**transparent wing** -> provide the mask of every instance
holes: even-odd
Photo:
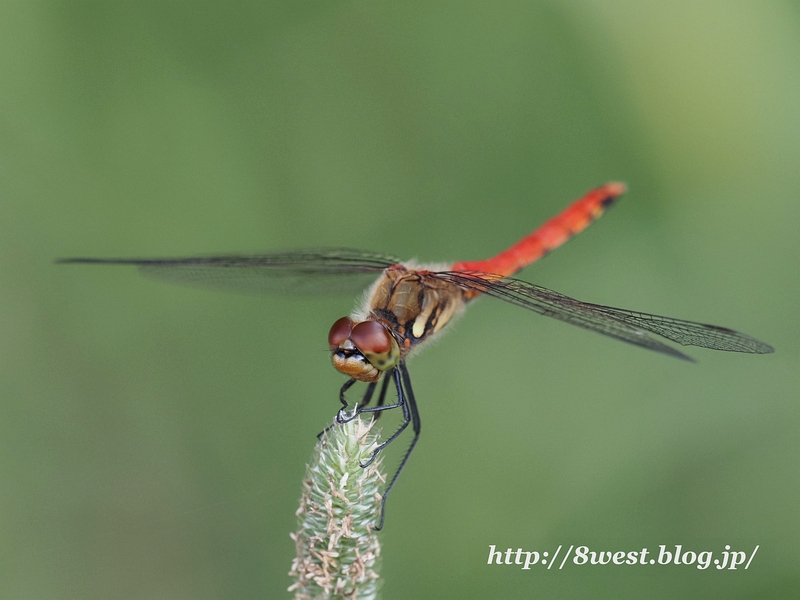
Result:
[[[718,350],[761,354],[773,352],[772,347],[751,337],[727,328],[583,302],[525,281],[507,278],[503,279],[491,274],[472,272],[439,272],[431,275],[464,288],[497,298],[546,316],[552,317],[619,340],[686,360],[693,361],[691,357],[652,337],[648,333],[653,333],[682,345],[689,345]]]
[[[226,289],[254,293],[336,294],[357,292],[370,284],[382,270],[400,261],[391,256],[343,248],[324,248],[251,255],[231,255],[179,258],[137,259],[75,258],[59,259],[58,263],[69,263],[137,266],[144,276],[163,281],[219,289]]]

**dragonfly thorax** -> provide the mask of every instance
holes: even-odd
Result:
[[[401,349],[401,359],[405,357],[429,337],[437,333],[462,311],[470,297],[469,292],[439,277],[438,271],[447,271],[446,265],[409,266],[403,265],[394,265],[385,271],[382,277],[378,279],[369,292],[363,310],[356,315],[361,319],[374,319],[385,323],[391,330]]]
[[[334,367],[341,372],[359,381],[372,382],[377,381],[383,372],[396,366],[400,360],[400,348],[394,337],[386,325],[376,320],[367,320],[356,323],[349,317],[343,317],[335,322],[329,333],[328,339]]]

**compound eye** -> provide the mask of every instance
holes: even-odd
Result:
[[[364,321],[353,326],[350,338],[358,349],[374,367],[382,371],[392,368],[400,361],[400,351],[397,342],[385,326],[376,321]]]
[[[329,346],[333,349],[338,348],[340,344],[349,338],[353,329],[353,321],[348,317],[342,317],[335,322],[331,328],[328,337]]]
[[[391,335],[383,325],[376,321],[364,321],[354,326],[350,337],[358,349],[365,354],[381,354],[387,352],[391,349]]]

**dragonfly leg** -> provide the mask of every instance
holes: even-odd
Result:
[[[357,404],[353,412],[350,416],[344,416],[344,410],[349,407],[344,396],[346,391],[357,381],[354,379],[349,379],[342,387],[340,391],[340,401],[344,405],[337,414],[336,423],[346,423],[356,417],[371,400],[377,385],[375,382],[369,384],[366,390],[361,402]],[[383,407],[388,386],[389,378],[384,378],[377,404],[378,407]],[[329,425],[316,436],[319,439],[335,425]],[[381,412],[376,412],[374,419],[376,421]]]
[[[349,405],[348,404],[345,395],[346,391],[356,383],[356,379],[352,378],[345,382],[345,383],[340,390],[339,399],[342,405],[342,409],[347,409]]]
[[[349,406],[345,398],[345,392],[356,383],[356,379],[349,379],[342,387],[340,391],[339,398],[343,406],[337,414],[336,421],[338,423],[346,422],[354,418],[358,411],[355,411],[352,417],[345,419],[341,416],[343,411]],[[366,391],[363,403],[368,403],[374,391],[375,384],[371,384]],[[329,425],[318,434],[316,438],[321,439],[323,435],[333,427],[333,425]],[[356,409],[359,408],[357,404]]]
[[[383,407],[385,400],[389,382],[390,382],[390,377],[384,377],[384,379],[379,396],[377,402],[376,407]],[[378,419],[382,413],[382,409],[381,411],[374,411],[374,420]]]
[[[361,401],[356,404],[352,412],[349,416],[345,416],[345,411],[349,406],[346,400],[345,395],[346,391],[356,383],[356,379],[349,379],[342,387],[340,391],[339,398],[342,404],[342,408],[337,412],[336,423],[345,423],[351,421],[361,412],[361,408],[369,403],[373,395],[376,385],[375,381],[369,384]]]
[[[400,362],[398,366],[391,370],[391,377],[385,376],[375,407],[365,406],[372,400],[377,383],[373,382],[368,387],[361,402],[356,405],[352,415],[348,417],[342,417],[343,411],[349,406],[344,397],[347,390],[354,385],[355,379],[348,380],[342,387],[340,394],[340,400],[343,405],[337,416],[337,422],[342,423],[353,419],[358,414],[364,412],[376,414],[373,418],[377,419],[383,411],[402,407],[404,419],[399,428],[385,441],[376,448],[366,462],[359,464],[363,468],[369,466],[375,459],[380,451],[397,438],[407,427],[411,422],[414,432],[414,437],[399,466],[383,493],[381,499],[381,515],[379,523],[373,528],[378,531],[383,527],[385,516],[385,506],[388,495],[406,464],[419,438],[421,426],[420,418],[409,375],[404,362]],[[385,401],[390,379],[394,382],[397,395],[397,403],[386,405]],[[335,425],[331,425],[317,436],[320,437]]]
[[[373,530],[382,530],[385,518],[385,506],[388,495],[395,484],[401,472],[405,466],[419,438],[421,429],[421,422],[409,375],[404,362],[401,362],[398,367],[401,372],[403,384],[405,387],[406,399],[409,409],[406,413],[410,412],[411,420],[413,424],[414,436],[399,466],[383,493],[381,500],[381,516],[378,524]],[[400,431],[409,423],[407,419]]]
[[[375,459],[378,453],[400,435],[405,429],[411,421],[411,417],[407,400],[406,402],[400,370],[396,366],[392,371],[392,375],[394,380],[398,396],[398,400],[395,404],[378,406],[370,408],[365,408],[360,412],[374,412],[378,413],[395,408],[402,407],[404,417],[404,421],[396,431],[386,440],[375,448],[368,460],[359,464],[363,468],[369,466]]]

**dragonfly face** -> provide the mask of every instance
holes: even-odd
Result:
[[[389,266],[373,285],[362,308],[350,317],[344,317],[336,321],[329,332],[328,340],[332,355],[333,364],[336,369],[354,379],[371,383],[379,380],[383,372],[393,368],[422,342],[445,326],[464,306],[467,296],[462,289],[452,284],[438,280],[427,270],[409,269],[402,264]]]
[[[335,322],[329,333],[328,340],[331,349],[333,365],[339,371],[356,380],[367,382],[375,382],[381,377],[382,373],[396,366],[401,358],[399,345],[385,324],[375,320],[366,320],[356,323],[349,317],[343,317]]]

